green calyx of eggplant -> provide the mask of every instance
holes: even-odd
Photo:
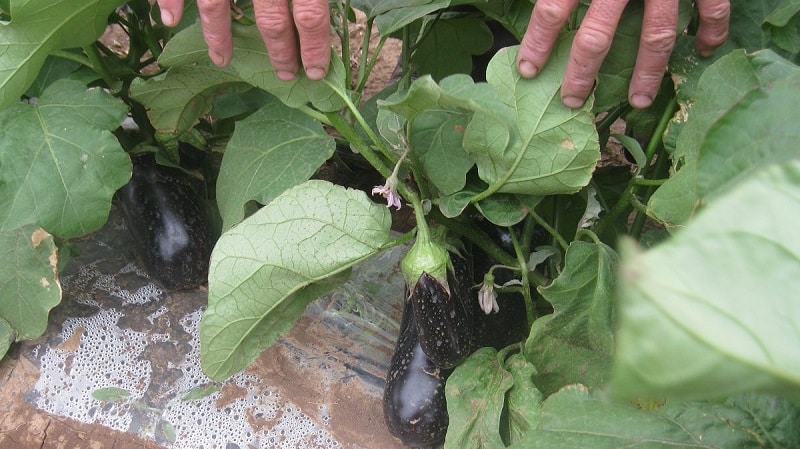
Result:
[[[447,272],[448,268],[451,264],[450,257],[447,250],[444,246],[433,240],[428,232],[418,233],[416,240],[401,262],[401,268],[405,278],[406,283],[410,290],[416,285],[423,273],[426,273],[444,286],[445,290],[449,292],[449,288],[447,278]]]

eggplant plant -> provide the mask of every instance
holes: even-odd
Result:
[[[796,447],[800,438],[800,321],[795,293],[800,289],[800,241],[794,228],[800,204],[800,136],[796,122],[800,93],[800,4],[796,0],[732,1],[731,37],[710,59],[694,52],[695,17],[691,1],[682,0],[679,37],[659,94],[651,108],[633,111],[626,102],[627,85],[636,57],[643,5],[629,3],[589,100],[582,108],[568,109],[557,99],[570,44],[587,6],[583,1],[536,79],[522,79],[516,71],[513,44],[485,57],[498,26],[519,40],[525,29],[533,3],[524,0],[379,2],[372,0],[331,0],[332,28],[343,44],[324,80],[278,81],[245,0],[233,22],[234,58],[225,69],[211,65],[191,1],[179,29],[163,27],[157,7],[144,0],[0,0],[0,353],[18,340],[35,338],[45,331],[48,311],[62,299],[57,275],[70,240],[97,230],[107,219],[113,196],[131,178],[130,152],[152,151],[160,162],[180,165],[179,144],[187,141],[223,158],[209,173],[223,231],[210,256],[207,306],[200,325],[201,365],[209,377],[222,380],[244,369],[291,326],[312,300],[345,281],[352,266],[390,247],[414,242],[403,264],[410,292],[420,279],[436,279],[437,296],[448,291],[448,241],[465,241],[494,261],[471,294],[492,314],[496,294],[515,294],[530,326],[528,334],[503,348],[482,347],[456,363],[445,384],[448,419],[444,448],[547,448],[701,444],[711,447]],[[386,181],[367,193],[315,178],[319,167],[337,154],[343,147]],[[370,98],[362,96],[372,68],[388,38],[402,40],[401,77]],[[379,30],[377,46],[365,32],[360,55],[349,54],[352,8],[365,12],[368,27]],[[411,209],[416,230],[394,238],[390,208]],[[112,24],[131,38],[127,52],[115,53],[98,38]],[[506,246],[495,242],[484,224],[511,229]],[[611,154],[623,146],[635,163],[614,163]],[[119,127],[125,118],[136,124],[136,135]],[[489,60],[487,67],[472,67],[478,55]]]

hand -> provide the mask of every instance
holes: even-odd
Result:
[[[561,100],[567,107],[574,108],[582,106],[593,87],[595,78],[610,46],[624,8],[628,2],[624,0],[593,0],[572,43],[571,52],[561,88]],[[650,106],[660,86],[676,38],[679,0],[646,0],[639,48],[628,94],[628,102],[635,108],[645,108]],[[530,22],[522,41],[518,59],[518,70],[524,78],[533,78],[545,64],[560,32],[579,0],[540,0],[535,3]],[[727,39],[730,10],[729,0],[697,0],[699,26],[696,37],[696,49],[701,56],[708,56]]]
[[[307,76],[313,80],[319,80],[325,77],[330,61],[330,14],[327,0],[254,0],[255,21],[267,48],[270,60],[279,79],[286,81],[294,79],[297,75],[301,62]],[[231,0],[197,0],[202,29],[209,51],[209,56],[213,63],[219,66],[225,66],[231,61],[233,54],[231,30]],[[157,0],[161,13],[162,22],[168,26],[176,26],[181,19],[183,10],[183,0]]]

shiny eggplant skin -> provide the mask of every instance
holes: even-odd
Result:
[[[413,311],[409,301],[405,301],[403,316],[396,348],[387,373],[383,399],[384,418],[390,433],[399,439],[407,446],[420,448],[432,446],[440,443],[444,440],[449,422],[446,405],[445,392],[445,383],[452,370],[440,368],[427,357],[422,349],[417,335]]]
[[[474,335],[473,323],[474,311],[473,303],[477,304],[472,291],[472,274],[468,262],[458,255],[451,254],[453,270],[447,270],[447,280],[450,292],[438,280],[424,272],[414,287],[409,299],[412,305],[419,341],[426,355],[440,368],[453,368],[466,358],[473,351]]]
[[[117,198],[127,225],[133,237],[136,252],[148,273],[165,288],[175,290],[194,288],[206,282],[211,251],[214,243],[210,223],[205,208],[193,188],[188,175],[179,169],[158,165],[155,161],[154,154],[132,154],[133,171],[131,181],[117,192]]]

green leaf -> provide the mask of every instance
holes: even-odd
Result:
[[[209,305],[201,320],[200,333],[202,368],[210,378],[221,380],[245,368],[260,352],[288,330],[310,302],[337,284],[346,280],[348,268],[378,252],[390,239],[390,215],[386,208],[370,201],[364,192],[343,188],[324,181],[312,180],[284,192],[263,208],[221,236],[212,254],[209,277]]]
[[[48,57],[43,64],[37,77],[24,94],[29,97],[40,97],[48,86],[56,81],[67,77],[81,66],[76,62],[70,60],[54,57]]]
[[[791,10],[796,8],[796,0],[763,0],[756,2],[744,0],[731,1],[730,30],[728,40],[736,47],[751,52],[763,49],[770,49],[781,51],[786,35],[773,36],[772,32],[776,29],[767,25],[774,21],[778,24],[791,17]],[[797,52],[784,52],[783,56],[790,58],[797,56]]]
[[[335,148],[334,138],[328,135],[319,123],[299,111],[285,106],[272,97],[261,109],[237,124],[236,129],[225,150],[217,184],[217,198],[224,225],[222,229],[226,230],[243,220],[245,213],[245,206],[251,199],[265,205],[285,190],[309,179],[322,164],[333,155]]]
[[[796,399],[800,397],[800,317],[796,312],[795,294],[800,288],[800,239],[796,230],[796,212],[800,206],[800,160],[770,167],[718,197],[672,238],[643,253],[623,252],[620,282],[620,321],[613,384],[619,394],[627,396],[673,396],[690,399],[716,398],[753,390],[776,392]]]
[[[117,402],[122,401],[130,397],[130,392],[124,389],[119,388],[115,387],[105,387],[107,388],[102,388],[92,391],[91,396],[96,400],[103,402]]]
[[[158,132],[173,135],[186,131],[198,123],[199,118],[210,111],[217,96],[227,93],[236,93],[245,91],[250,87],[237,76],[227,71],[215,67],[195,66],[177,66],[160,75],[149,79],[137,78],[131,83],[130,94],[132,98],[145,106],[151,123]]]
[[[628,404],[611,402],[595,394],[590,394],[584,386],[577,385],[568,387],[549,397],[542,406],[539,427],[536,431],[527,433],[523,439],[509,448],[516,449],[572,449],[576,448],[613,449],[628,447],[652,449],[682,447],[697,447],[711,449],[735,448],[742,449],[771,448],[775,449],[796,447],[800,418],[800,408],[794,403],[773,397],[755,396],[736,398],[722,404],[708,403],[669,403],[654,411],[643,410]]]
[[[500,422],[507,391],[512,387],[513,381],[511,374],[503,369],[502,362],[503,356],[498,354],[495,349],[488,347],[480,348],[458,366],[448,379],[445,388],[449,420],[444,449],[501,449],[505,447],[499,433]]]
[[[469,117],[464,113],[436,110],[428,110],[418,115],[413,122],[410,141],[410,145],[417,157],[428,180],[434,185],[441,195],[449,195],[457,192],[465,187],[467,174],[474,164],[463,149],[462,142],[464,133]]]
[[[508,444],[512,444],[522,440],[524,436],[537,428],[540,419],[539,408],[543,400],[542,394],[535,385],[533,381],[536,374],[536,368],[520,354],[512,354],[505,362],[505,369],[512,374],[513,385],[508,391],[506,397],[506,413],[508,425]]]
[[[800,52],[800,0],[787,0],[776,6],[774,10],[765,18],[762,27],[770,35],[777,46],[786,51],[793,54]]]
[[[353,8],[363,11],[369,19],[374,19],[379,31],[382,36],[387,36],[399,30],[404,26],[426,15],[446,7],[450,4],[450,0],[356,0],[350,3]]]
[[[750,54],[737,50],[721,58],[699,74],[694,65],[689,62],[682,70],[688,78],[679,83],[679,99],[682,108],[670,126],[670,133],[678,133],[671,156],[673,167],[678,172],[655,191],[647,206],[656,219],[673,224],[683,224],[691,217],[702,198],[697,191],[697,161],[700,148],[708,132],[715,123],[752,91],[798,72],[799,68],[769,50]],[[665,144],[670,141],[670,136],[666,136]],[[698,76],[699,80],[691,81]]]
[[[107,25],[107,17],[116,7],[124,2],[117,0],[14,0],[8,11],[12,17],[11,23],[0,23],[0,109],[18,100],[35,79],[49,52],[60,49],[80,47],[91,43],[99,37]]]
[[[419,74],[429,74],[436,80],[440,80],[446,76],[458,73],[470,74],[472,70],[472,55],[479,55],[489,50],[492,44],[492,34],[488,27],[481,18],[467,16],[434,20],[426,32],[425,39],[418,43],[411,57],[415,72]]]
[[[525,345],[525,356],[537,369],[536,384],[545,395],[551,394],[567,384],[581,383],[594,388],[607,382],[610,373],[614,343],[615,314],[613,307],[615,279],[618,257],[612,249],[603,244],[574,241],[568,248],[563,271],[549,286],[539,289],[540,294],[553,305],[554,313],[538,319],[533,323],[530,335]]]
[[[466,74],[456,74],[445,78],[438,84],[428,75],[420,77],[413,82],[407,91],[394,95],[383,101],[378,101],[378,107],[390,110],[410,121],[414,121],[419,114],[429,110],[464,111],[470,112],[481,111],[501,124],[512,124],[514,111],[511,106],[506,104],[499,98],[500,94],[495,88],[484,83],[476,83]]]
[[[279,80],[272,66],[261,35],[256,26],[244,26],[234,23],[232,28],[234,56],[229,66],[225,70],[242,81],[265,90],[278,98],[286,105],[295,108],[304,106],[310,103],[322,112],[335,111],[345,106],[344,102],[326,82],[312,81],[303,74],[288,82]],[[185,29],[170,39],[159,59],[159,64],[170,67],[196,64],[200,66],[209,64],[208,51],[202,33],[200,22]],[[344,66],[340,58],[333,55],[326,79],[331,85],[344,87]]]
[[[219,389],[216,385],[210,384],[212,385],[208,385],[197,387],[185,393],[181,398],[182,401],[193,401],[205,398],[219,391]]]
[[[786,162],[800,156],[800,129],[797,125],[797,106],[800,102],[800,72],[795,76],[769,84],[762,89],[753,90],[714,124],[707,134],[699,151],[697,170],[697,190],[700,197],[707,197],[741,181],[767,165]]]
[[[564,38],[558,44],[545,68],[532,80],[522,79],[516,69],[516,56],[518,47],[509,47],[498,52],[487,67],[487,82],[495,88],[500,100],[515,112],[510,123],[498,122],[498,115],[477,111],[468,125],[464,140],[465,149],[477,164],[480,177],[490,185],[489,190],[530,195],[550,195],[576,192],[588,183],[600,155],[598,137],[591,112],[591,99],[581,108],[572,110],[561,104],[559,92],[571,40]]]
[[[57,267],[58,255],[52,236],[36,225],[26,225],[12,230],[0,229],[0,323],[4,323],[1,341],[6,341],[10,338],[19,340],[36,338],[42,335],[46,329],[49,311],[60,302],[62,293],[58,278]],[[7,326],[14,330],[11,334]]]
[[[13,328],[8,322],[1,318],[0,319],[0,360],[4,357],[8,351],[11,345],[15,340],[15,333]]]
[[[37,223],[52,234],[66,238],[84,235],[99,228],[107,219],[114,193],[127,182],[131,174],[130,159],[110,131],[118,127],[127,112],[125,104],[98,88],[88,89],[77,81],[60,80],[49,87],[36,104],[18,103],[0,112],[0,223],[0,228],[11,229],[29,223]]]
[[[527,206],[517,195],[505,194],[495,194],[475,204],[478,211],[488,220],[492,223],[498,226],[513,226],[521,222],[528,214],[529,210]]]

